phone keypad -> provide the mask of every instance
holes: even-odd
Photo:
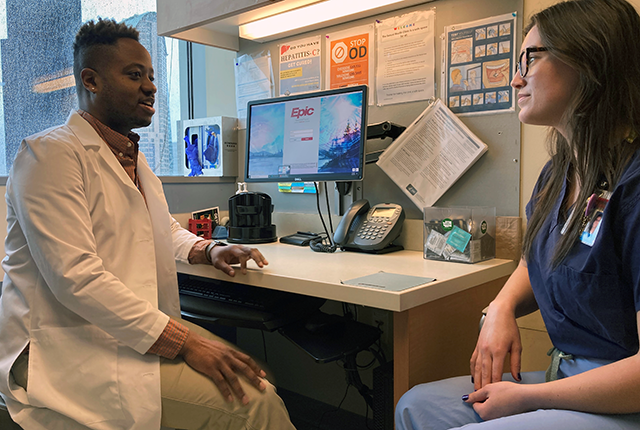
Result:
[[[364,221],[363,224],[359,230],[357,236],[364,240],[372,240],[380,239],[384,237],[388,228],[389,222],[384,221],[384,222],[379,221],[374,218],[370,221]]]

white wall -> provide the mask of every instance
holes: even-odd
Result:
[[[207,77],[206,94],[207,92],[207,117],[220,116],[237,117],[235,86],[228,84],[235,82],[234,69],[233,64],[236,57],[236,52],[217,48],[207,48],[205,54],[207,73],[212,75]]]

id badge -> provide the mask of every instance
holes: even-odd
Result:
[[[586,221],[584,229],[580,236],[580,241],[586,245],[593,246],[599,232],[603,216],[604,210],[610,198],[611,192],[603,191],[598,195],[594,195],[594,201],[588,203],[584,220]]]

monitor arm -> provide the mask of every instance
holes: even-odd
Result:
[[[402,134],[406,127],[387,121],[369,125],[367,127],[367,140],[374,139],[383,139],[389,137],[394,140]],[[365,164],[368,164],[376,162],[384,151],[384,149],[365,154]]]
[[[367,126],[367,140],[372,139],[389,137],[395,140],[406,128],[406,127],[387,121],[375,124],[371,124]]]

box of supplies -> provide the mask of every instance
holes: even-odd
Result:
[[[496,207],[425,207],[423,211],[424,215],[424,259],[470,263],[474,263],[495,257],[496,217]]]
[[[238,145],[237,118],[221,117],[205,118],[180,121],[178,126],[183,138],[178,144],[185,176],[235,177],[238,173]]]

